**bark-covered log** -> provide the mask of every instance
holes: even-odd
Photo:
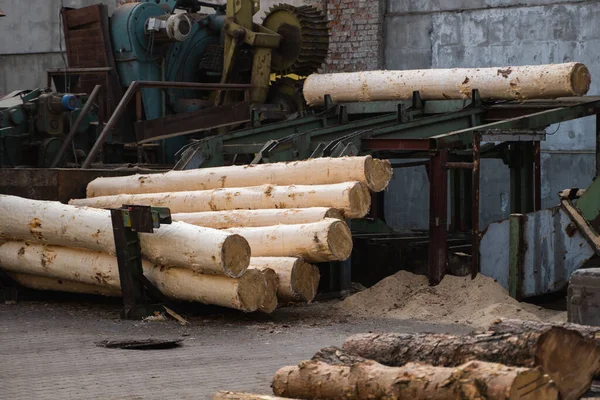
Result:
[[[68,247],[75,247],[115,254],[115,246],[110,211],[66,205],[57,202],[32,200],[14,196],[0,195],[0,214],[2,218],[0,225],[0,240],[23,240]],[[239,236],[223,231],[195,226],[181,222],[174,222],[173,224],[163,225],[152,233],[140,233],[141,253],[153,263],[193,269],[197,272],[221,274],[231,277],[240,277],[249,265],[250,247],[245,239]]]
[[[241,392],[219,391],[214,395],[213,400],[290,400],[292,399],[279,397],[269,395],[265,395],[246,393]]]
[[[344,351],[344,350],[334,346],[330,346],[332,347],[327,347],[320,350],[312,357],[311,361],[318,361],[326,363],[332,365],[347,366],[351,366],[355,364],[367,361],[367,359],[357,355]]]
[[[0,268],[9,272],[44,277],[51,279],[70,281],[86,285],[97,285],[100,290],[120,290],[120,281],[117,258],[108,254],[81,249],[20,242],[8,242],[0,246]],[[219,275],[202,275],[185,268],[169,268],[156,266],[143,259],[143,269],[146,276],[162,293],[174,299],[222,306],[249,312],[255,311],[263,304],[267,289],[265,279],[262,273],[256,270],[248,271],[240,278],[231,278]]]
[[[250,267],[261,269],[267,268],[272,269],[277,273],[279,280],[277,295],[281,303],[302,301],[300,302],[311,302],[316,296],[320,279],[320,273],[318,267],[306,262],[301,258],[293,257],[252,257],[250,263]]]
[[[295,208],[328,207],[336,208],[342,211],[347,218],[362,218],[369,212],[371,197],[367,186],[359,182],[344,182],[335,184],[321,185],[302,185],[280,186],[266,185],[250,187],[214,189],[210,190],[170,192],[143,194],[124,194],[83,199],[73,199],[68,204],[101,208],[112,208],[119,207],[123,204],[131,204],[167,207],[174,213],[185,213],[211,211],[220,211],[242,209],[280,209]]]
[[[338,209],[326,207],[313,207],[312,208],[286,209],[233,210],[225,211],[211,211],[191,213],[178,213],[172,215],[173,220],[180,221],[195,225],[218,229],[223,229],[239,227],[259,227],[279,225],[290,225],[317,222],[327,218],[343,219],[342,214]]]
[[[532,330],[547,329],[553,327],[557,327],[575,331],[581,334],[585,338],[594,342],[600,348],[600,327],[570,323],[543,322],[509,319],[498,319],[491,324],[488,330],[501,333],[514,332],[520,332],[526,330]]]
[[[314,223],[291,225],[280,225],[267,227],[233,228],[227,229],[228,232],[239,235],[248,241],[253,257],[300,257],[309,262],[343,261],[350,257],[353,245],[351,232],[346,222],[336,219],[327,219]]]
[[[538,366],[556,383],[563,399],[577,399],[589,388],[598,360],[595,345],[576,332],[557,327],[550,327],[546,329],[513,331],[505,333],[486,332],[462,336],[439,334],[402,334],[398,333],[380,334],[362,334],[349,337],[342,346],[345,351],[391,366],[399,366],[409,362],[421,362],[439,366],[453,367],[472,360],[477,360],[515,366],[532,368]]]
[[[551,380],[538,369],[511,367],[496,364],[473,361],[455,368],[436,367],[422,364],[410,363],[400,367],[388,367],[371,360],[355,363],[350,366],[340,365],[331,365],[323,362],[311,360],[302,362],[297,366],[284,367],[275,374],[272,384],[275,395],[303,399],[413,399],[444,400],[486,399],[490,400],[523,399],[558,399],[558,392]]]
[[[97,178],[87,185],[87,198],[119,194],[132,194],[189,191],[256,186],[265,184],[278,185],[320,185],[340,183],[350,181],[360,181],[367,185],[370,190],[377,192],[384,190],[390,181],[392,174],[391,163],[387,160],[373,159],[370,155],[361,157],[317,158],[302,161],[208,168],[203,168],[184,171],[170,171],[165,173],[155,174]]]
[[[121,296],[120,290],[106,287],[78,282],[62,279],[52,278],[41,276],[7,272],[7,274],[16,282],[22,286],[31,289],[63,292],[84,294],[103,295],[101,296],[117,297]]]
[[[429,100],[462,99],[470,98],[473,89],[478,89],[482,99],[508,100],[543,99],[585,95],[589,89],[591,81],[590,72],[584,64],[578,63],[559,64],[494,68],[464,68],[390,71],[371,71],[344,73],[314,74],[307,78],[303,86],[304,96],[309,105],[323,105],[325,95],[329,94],[334,102],[345,102],[399,100],[411,99],[414,91],[419,91],[422,99]]]

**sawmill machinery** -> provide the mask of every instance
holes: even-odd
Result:
[[[189,141],[191,134],[215,130],[219,132],[246,124],[253,119],[261,124],[282,120],[302,109],[304,103],[293,79],[287,78],[271,82],[274,74],[304,76],[317,71],[326,58],[328,46],[328,31],[325,16],[314,8],[306,6],[296,7],[284,4],[274,6],[259,25],[252,20],[260,7],[259,1],[227,1],[224,5],[193,0],[144,0],[119,6],[110,18],[102,19],[102,5],[75,10],[63,9],[64,30],[70,67],[79,67],[78,62],[86,63],[87,68],[66,68],[51,75],[58,92],[41,89],[10,94],[0,105],[0,135],[5,148],[1,166],[26,166],[43,167],[58,166],[50,161],[57,155],[67,134],[63,120],[75,121],[85,99],[79,95],[78,109],[60,109],[45,100],[61,97],[60,91],[69,92],[83,82],[90,73],[103,73],[107,77],[103,102],[109,97],[113,104],[96,104],[88,111],[89,117],[77,130],[74,151],[61,153],[60,165],[82,164],[91,148],[78,142],[96,142],[98,132],[92,128],[101,128],[116,107],[116,102],[129,103],[123,100],[136,81],[144,83],[135,97],[136,111],[128,104],[122,104],[127,110],[123,119],[111,132],[112,138],[104,137],[98,152],[102,154],[101,162],[105,164],[128,161],[127,155],[117,154],[125,143],[149,144],[143,149],[155,149],[154,162],[173,165],[177,154]],[[39,159],[25,155],[31,148],[44,155]],[[100,124],[91,124],[95,113],[100,113]],[[106,65],[92,64],[104,56]],[[94,22],[101,27],[95,31],[90,28]],[[96,9],[100,16],[97,21],[93,20]],[[70,154],[79,154],[75,161]],[[133,161],[138,161],[135,151]]]
[[[82,161],[95,142],[98,125],[97,120],[97,109],[89,104],[83,113],[89,95],[81,94],[59,93],[43,89],[15,91],[0,99],[0,168],[28,165],[43,168],[51,167],[55,157],[59,152],[75,121],[80,119],[74,132],[75,136],[68,151],[63,151],[65,162],[74,163],[78,158]]]

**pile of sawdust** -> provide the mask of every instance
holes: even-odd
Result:
[[[507,291],[493,279],[480,275],[473,280],[469,277],[446,276],[438,286],[433,287],[429,286],[427,277],[410,273],[405,271],[401,271],[381,281],[372,287],[347,298],[336,306],[341,311],[355,316],[370,317],[375,316],[388,318],[424,320],[428,322],[445,324],[454,323],[467,324],[477,327],[486,327],[499,318],[507,318],[561,322],[566,321],[566,312],[549,310],[527,303],[521,303],[510,297]]]

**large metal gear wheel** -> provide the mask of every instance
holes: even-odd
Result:
[[[307,76],[318,71],[325,61],[329,46],[329,33],[326,16],[316,8],[309,6],[302,6],[296,7],[286,4],[279,4],[270,8],[263,21],[263,26],[282,35],[282,40],[280,46],[272,52],[272,71],[280,75],[295,74],[302,76]]]

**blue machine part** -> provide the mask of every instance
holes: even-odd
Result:
[[[151,80],[150,81],[199,82],[198,72],[200,61],[208,45],[218,44],[222,41],[221,34],[225,17],[224,12],[220,10],[193,23],[191,32],[184,42],[176,42],[164,45],[160,52],[156,50],[150,35],[146,34],[146,23],[149,18],[167,15],[167,9],[172,10],[175,4],[174,0],[151,1],[125,4],[117,8],[111,18],[110,27],[113,49],[121,84],[126,87],[133,81]],[[152,120],[176,112],[178,99],[192,99],[200,97],[198,91],[172,89],[166,91],[165,106],[163,110],[163,97],[161,89],[141,89],[145,120]],[[187,143],[185,135],[161,141],[163,157],[166,163],[175,163],[175,153]],[[188,107],[185,111],[196,111]]]
[[[71,94],[65,94],[61,99],[61,103],[65,110],[72,111],[76,109],[78,105],[78,102],[77,97]]]
[[[160,66],[161,58],[158,54],[153,54],[153,49],[145,32],[145,25],[148,18],[166,15],[166,10],[154,3],[130,3],[118,7],[113,14],[110,21],[110,29],[115,61],[117,66],[121,84],[126,87],[130,85],[132,81],[140,80],[157,81],[161,80],[161,70]],[[143,106],[146,119],[153,119],[162,117],[162,97],[160,89],[142,89]]]

